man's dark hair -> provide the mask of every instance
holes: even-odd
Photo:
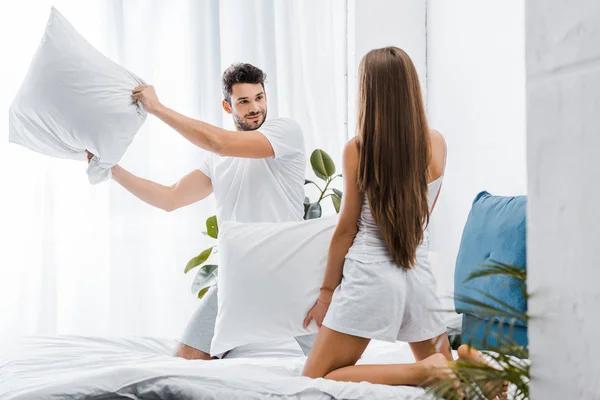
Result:
[[[266,80],[266,74],[260,69],[248,63],[237,63],[232,65],[224,71],[222,78],[222,88],[224,99],[231,105],[231,100],[232,88],[234,84],[242,83],[261,84],[264,90],[264,84]]]

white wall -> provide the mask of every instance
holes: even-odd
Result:
[[[526,193],[526,159],[524,9],[523,0],[429,0],[427,12],[427,55],[428,111],[431,127],[440,131],[446,137],[448,152],[446,175],[441,195],[431,221],[431,247],[438,255],[438,285],[442,294],[452,295],[454,266],[464,225],[474,197],[481,189],[500,195],[517,195]]]
[[[348,129],[349,137],[354,136],[356,123],[356,103],[357,77],[358,67],[362,57],[372,49],[390,46],[398,46],[408,53],[416,67],[422,82],[422,90],[426,96],[426,3],[422,0],[348,0]]]
[[[600,355],[598,310],[600,306],[600,254],[597,250],[600,236],[600,187],[597,183],[600,172],[598,153],[600,146],[600,2],[580,0],[566,2],[558,0],[527,0],[527,96],[529,189],[528,226],[528,253],[529,289],[533,296],[529,304],[533,318],[529,327],[533,382],[531,389],[532,399],[600,399]]]

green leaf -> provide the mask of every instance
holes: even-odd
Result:
[[[207,232],[208,236],[213,237],[211,238],[217,239],[218,237],[218,228],[217,217],[215,216],[210,216],[206,221]]]
[[[317,149],[311,155],[310,159],[311,165],[316,176],[321,179],[326,180],[335,174],[336,169],[333,161],[329,155],[325,152],[323,150]]]
[[[335,194],[341,199],[343,195],[343,194],[340,190],[336,189],[332,189]]]
[[[522,321],[527,322],[529,317],[526,312],[522,312],[516,308],[503,301],[497,297],[479,289],[473,289],[478,293],[508,310],[508,312],[513,314],[516,318]]]
[[[336,213],[339,213],[341,204],[341,197],[336,194],[335,194],[331,196],[331,197]]]
[[[211,247],[203,251],[197,256],[191,259],[187,264],[184,270],[184,273],[187,273],[194,268],[195,268],[203,263],[208,259],[212,252],[213,248],[214,247]]]
[[[303,203],[304,207],[304,217],[303,217],[306,221],[307,217],[307,214],[310,207],[310,200],[306,195]]]
[[[202,271],[203,274],[208,277],[210,275],[215,271],[218,269],[218,265],[217,265],[209,264],[211,265],[206,265],[201,268],[200,271]]]
[[[449,365],[459,380],[452,378],[444,379],[431,387],[427,392],[439,398],[457,398],[455,397],[443,397],[444,394],[456,394],[457,390],[467,394],[468,399],[488,399],[490,391],[500,390],[501,385],[506,381],[513,385],[515,391],[512,398],[520,400],[529,400],[529,391],[530,371],[529,362],[504,355],[507,351],[512,352],[515,348],[496,348],[487,354],[496,367],[470,360],[457,360]],[[458,383],[459,389],[453,386]]]
[[[508,311],[498,308],[498,306],[492,305],[479,300],[474,299],[468,296],[455,295],[455,300],[462,303],[466,304],[470,313],[481,318],[495,318],[499,319],[503,318],[509,320],[514,319],[527,322],[529,317],[526,312],[521,312],[509,306],[510,307]],[[485,295],[485,296],[500,304],[503,304],[500,300],[488,294]],[[463,312],[463,306],[456,312]]]
[[[513,278],[520,282],[526,283],[527,273],[525,269],[520,267],[513,266],[506,264],[490,259],[488,264],[483,264],[479,267],[483,267],[471,273],[464,282],[465,283],[479,278],[488,276],[499,275]]]
[[[205,265],[197,271],[196,275],[192,283],[191,290],[192,293],[197,293],[200,289],[210,285],[217,279],[218,267],[217,265]]]
[[[318,203],[310,203],[309,205],[305,205],[305,210],[306,210],[304,219],[307,220],[319,218],[321,217],[322,211],[321,205]]]
[[[203,298],[206,293],[207,293],[210,288],[209,286],[204,288],[198,293],[198,298],[201,299]]]

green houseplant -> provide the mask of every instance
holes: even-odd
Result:
[[[311,155],[310,160],[313,171],[318,178],[324,181],[324,185],[323,190],[316,182],[309,180],[305,180],[305,185],[311,184],[315,186],[319,192],[319,196],[316,202],[311,202],[309,198],[305,196],[304,205],[305,213],[304,220],[319,218],[322,214],[322,210],[321,201],[331,196],[332,203],[337,214],[339,212],[341,204],[342,192],[337,189],[329,187],[336,179],[342,176],[341,174],[336,175],[336,168],[334,162],[328,154],[322,150],[316,149]]]
[[[305,185],[314,185],[318,190],[318,199],[312,203],[309,197],[305,197],[304,202],[304,220],[320,218],[322,214],[322,206],[321,202],[330,197],[336,213],[339,213],[342,196],[342,192],[335,188],[331,187],[332,183],[342,175],[340,174],[336,175],[336,168],[335,164],[329,155],[323,150],[318,149],[313,151],[310,158],[311,167],[316,177],[322,180],[323,189],[315,182],[311,180],[305,180]],[[186,274],[192,270],[199,267],[194,278],[191,289],[192,293],[200,299],[204,296],[212,284],[216,281],[218,273],[218,265],[211,263],[207,263],[211,255],[217,254],[218,250],[216,244],[204,250],[196,256],[189,260],[184,270]],[[218,224],[217,217],[213,215],[206,220],[206,229],[203,233],[213,239],[218,239]]]
[[[510,336],[504,337],[494,334],[497,344],[493,346],[489,343],[466,343],[476,348],[487,348],[486,353],[493,365],[484,364],[465,360],[458,360],[451,364],[451,370],[459,380],[449,379],[440,382],[426,392],[438,399],[454,399],[463,398],[476,400],[489,398],[489,392],[494,392],[506,381],[512,389],[508,398],[518,400],[529,400],[530,366],[528,348],[514,341]],[[491,325],[498,322],[501,326],[507,324],[510,328],[518,321],[528,322],[530,318],[528,314],[515,309],[493,295],[481,291],[477,291],[491,301],[494,305],[468,297],[462,296],[456,298],[473,307],[473,313],[482,317],[490,317],[489,321],[481,323],[484,329],[492,334]],[[513,278],[527,302],[529,299],[526,283],[527,277],[526,269],[494,261],[490,262],[468,276],[466,282],[492,276],[503,276]]]

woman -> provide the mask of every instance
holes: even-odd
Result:
[[[441,308],[427,258],[428,241],[426,228],[442,184],[446,154],[445,141],[439,133],[429,129],[425,113],[416,69],[407,54],[399,48],[389,47],[371,51],[361,61],[359,75],[357,136],[349,141],[345,147],[343,157],[344,194],[338,223],[330,245],[327,268],[319,298],[304,321],[306,327],[313,319],[321,329],[306,363],[303,375],[343,381],[367,381],[381,384],[426,386],[449,377],[448,362],[453,360],[445,325],[436,311]],[[417,363],[412,364],[354,366],[372,339],[409,342]],[[481,361],[481,354],[463,346],[458,352],[461,357]]]

